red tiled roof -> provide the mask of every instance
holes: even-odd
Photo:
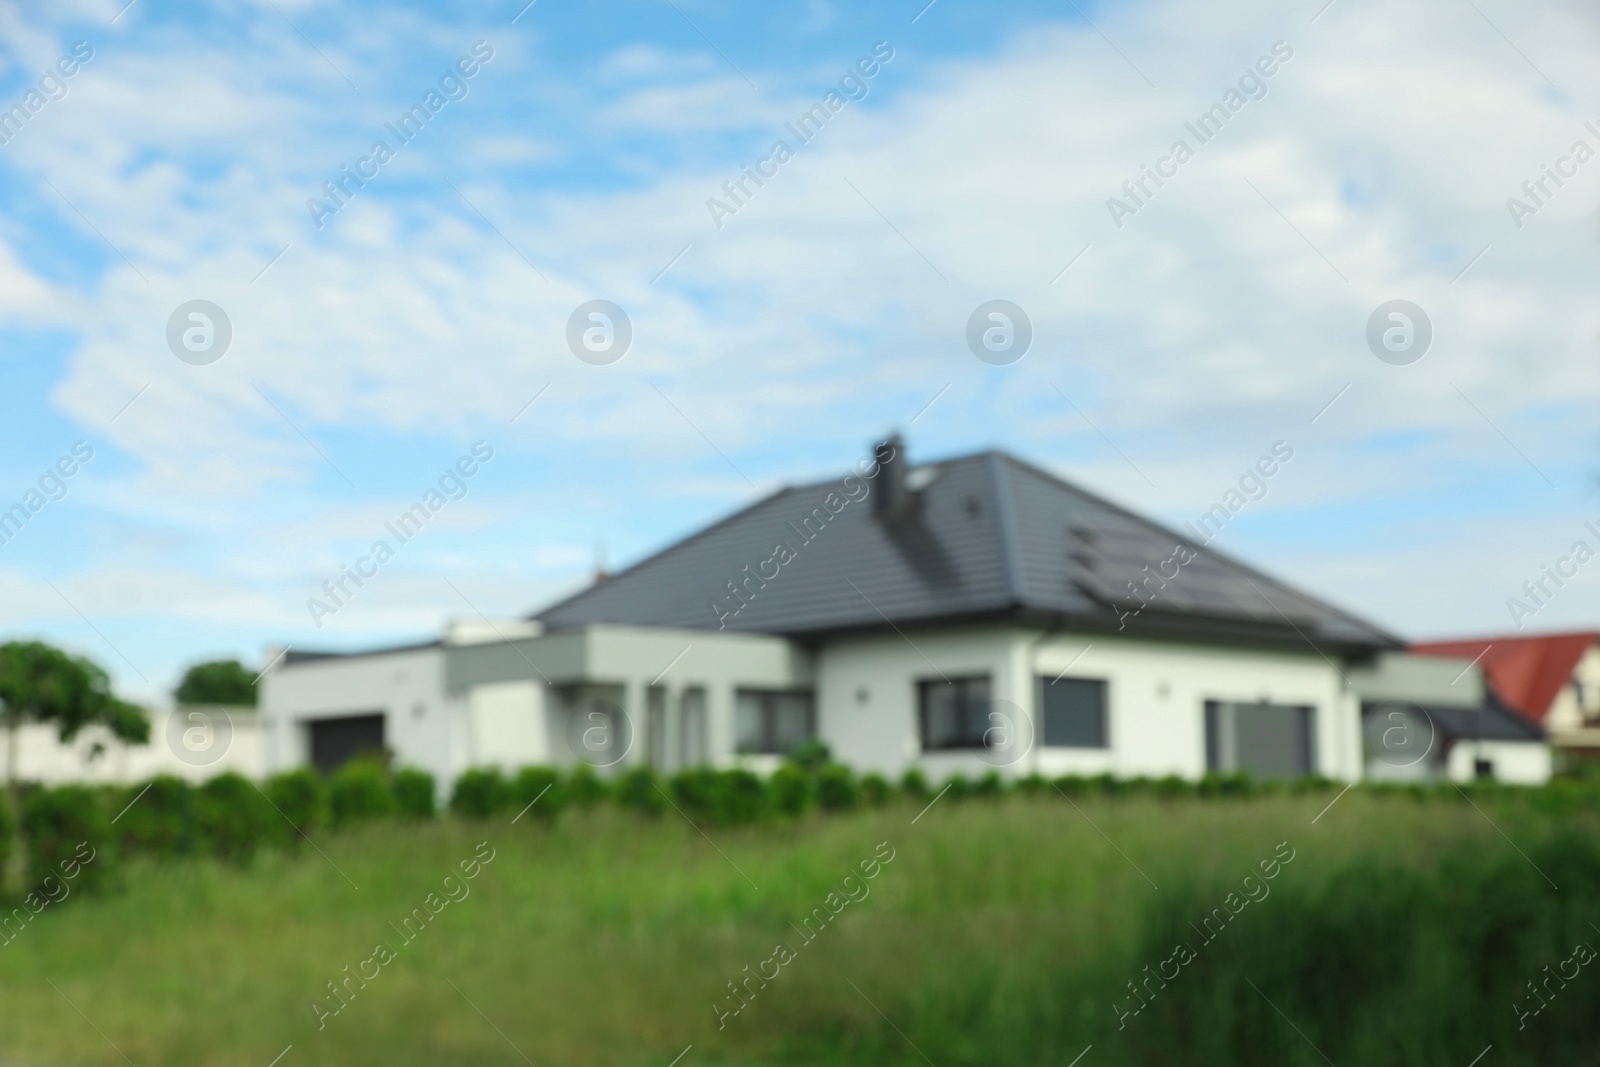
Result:
[[[1530,721],[1541,725],[1555,697],[1570,679],[1581,656],[1591,646],[1600,641],[1600,631],[1524,636],[1513,636],[1419,643],[1411,646],[1410,651],[1420,655],[1477,660],[1491,688],[1509,706]]]

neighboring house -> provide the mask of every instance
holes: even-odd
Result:
[[[1453,657],[1478,662],[1494,694],[1508,707],[1526,721],[1542,728],[1556,753],[1568,760],[1600,758],[1600,633],[1585,631],[1528,636],[1506,636],[1419,643],[1411,651],[1424,656]]]
[[[1269,777],[1316,773],[1352,781],[1368,772],[1361,704],[1384,696],[1381,680],[1358,692],[1347,679],[1402,643],[1377,627],[1201,544],[1230,514],[1220,503],[1186,534],[1156,524],[1002,452],[989,452],[912,466],[895,438],[855,471],[825,482],[785,488],[518,624],[456,625],[438,642],[350,655],[290,652],[261,681],[268,769],[311,763],[328,770],[360,749],[384,749],[448,782],[470,765],[587,762],[604,768],[648,764],[666,772],[694,764],[770,768],[799,740],[817,735],[847,764],[895,775],[916,764],[936,780],[951,773],[1181,775],[1244,770]]]
[[[1444,780],[1460,782],[1486,778],[1526,785],[1544,784],[1551,776],[1551,754],[1542,729],[1507,708],[1485,682],[1481,669],[1469,660],[1385,651],[1373,663],[1350,670],[1348,678],[1361,701],[1366,758],[1365,777],[1379,781],[1422,782]]]
[[[57,726],[44,723],[27,724],[18,729],[18,779],[46,783],[130,783],[166,773],[197,782],[230,770],[255,778],[265,773],[260,740],[260,721],[256,709],[247,707],[183,706],[147,710],[151,725],[149,744],[132,746],[119,741],[103,726],[87,726],[69,743],[60,742]]]

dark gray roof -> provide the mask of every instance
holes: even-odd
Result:
[[[908,507],[894,515],[878,515],[874,505],[887,486],[887,472],[875,481],[844,478],[776,491],[770,496],[537,614],[550,629],[605,622],[695,629],[719,629],[719,613],[729,613],[740,604],[727,588],[730,581],[746,582],[749,603],[721,620],[727,630],[797,636],[1001,617],[1085,630],[1118,631],[1120,615],[1141,607],[1127,583],[1154,573],[1184,543],[1199,554],[1161,587],[1149,604],[1125,619],[1126,635],[1305,648],[1310,643],[1331,654],[1400,647],[1400,641],[1369,623],[1002,452],[987,452],[909,468]],[[762,564],[783,544],[795,553],[772,578],[773,564]],[[764,566],[764,585],[751,576]]]
[[[1541,728],[1505,706],[1492,696],[1482,706],[1473,708],[1414,704],[1400,701],[1372,701],[1363,703],[1363,713],[1381,713],[1389,708],[1423,712],[1442,736],[1451,740],[1543,741],[1545,735]]]

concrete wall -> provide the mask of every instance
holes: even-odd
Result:
[[[148,745],[124,745],[102,727],[85,728],[71,743],[61,743],[55,727],[43,724],[24,725],[18,732],[18,777],[23,780],[55,784],[72,782],[97,783],[130,783],[166,773],[197,782],[231,770],[256,779],[263,774],[264,762],[260,717],[253,708],[187,706],[148,711],[152,730]],[[0,731],[0,749],[6,744]]]

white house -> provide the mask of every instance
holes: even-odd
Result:
[[[270,769],[308,762],[328,769],[362,748],[386,748],[446,782],[471,765],[587,762],[603,768],[649,763],[664,772],[699,763],[770,768],[798,741],[818,735],[844,763],[893,775],[918,764],[935,780],[953,772],[1199,776],[1208,770],[1359,779],[1370,765],[1362,708],[1383,686],[1360,693],[1348,679],[1402,644],[1370,623],[1008,455],[991,451],[912,467],[896,437],[849,473],[823,483],[785,488],[518,624],[457,626],[436,642],[353,655],[291,652],[262,681],[265,758]]]

